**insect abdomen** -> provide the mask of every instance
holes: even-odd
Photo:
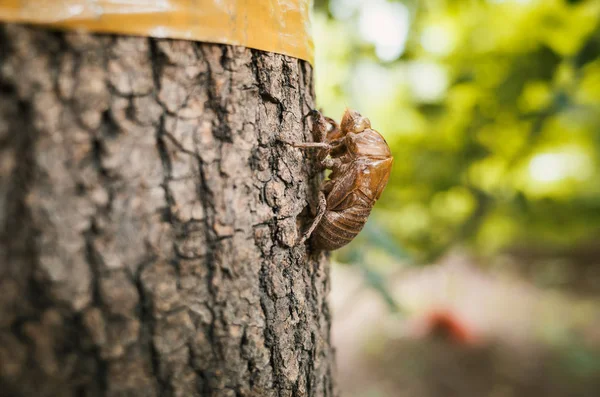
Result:
[[[371,207],[359,206],[354,206],[341,211],[327,211],[324,215],[320,223],[314,233],[314,240],[317,247],[324,250],[336,250],[346,245],[361,231],[365,224],[371,211]]]

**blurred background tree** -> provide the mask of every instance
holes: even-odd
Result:
[[[390,182],[367,227],[355,242],[337,255],[341,262],[356,262],[386,262],[378,252],[392,253],[394,258],[410,256],[414,263],[432,262],[451,248],[461,245],[478,254],[490,255],[517,246],[568,247],[594,240],[600,228],[600,49],[600,1],[552,0],[404,0],[316,0],[315,33],[317,45],[317,99],[326,114],[338,119],[347,105],[370,117],[374,127],[385,135],[396,159]]]

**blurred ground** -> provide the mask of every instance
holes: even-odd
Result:
[[[437,265],[421,268],[408,268],[386,276],[386,282],[390,292],[404,311],[393,314],[379,294],[365,285],[364,278],[357,267],[334,265],[331,300],[334,313],[333,338],[336,346],[340,388],[344,397],[433,396],[600,396],[600,306],[595,298],[583,297],[554,290],[542,290],[521,279],[506,273],[483,273],[471,257],[455,251]],[[459,342],[427,335],[426,321],[431,313],[444,313],[451,316],[474,336],[471,342]]]

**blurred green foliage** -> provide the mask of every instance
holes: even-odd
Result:
[[[383,133],[394,152],[395,162],[391,179],[364,233],[340,255],[342,260],[350,263],[366,242],[398,257],[409,255],[417,261],[429,261],[456,245],[467,246],[481,253],[491,253],[515,244],[568,245],[595,238],[600,226],[600,0],[405,0],[331,0],[315,2],[314,34],[317,45],[316,84],[318,104],[327,115],[339,119],[346,106],[354,108],[370,118],[375,129]]]

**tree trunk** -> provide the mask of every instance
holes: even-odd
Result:
[[[327,256],[294,244],[300,229],[310,221],[303,213],[301,226],[295,219],[316,196],[319,178],[309,178],[315,160],[278,140],[311,140],[305,115],[313,106],[312,69],[306,62],[280,55],[238,47],[173,40],[55,32],[18,25],[0,25],[0,395],[22,396],[333,396],[333,354],[329,335],[330,319],[326,301],[329,284]]]

